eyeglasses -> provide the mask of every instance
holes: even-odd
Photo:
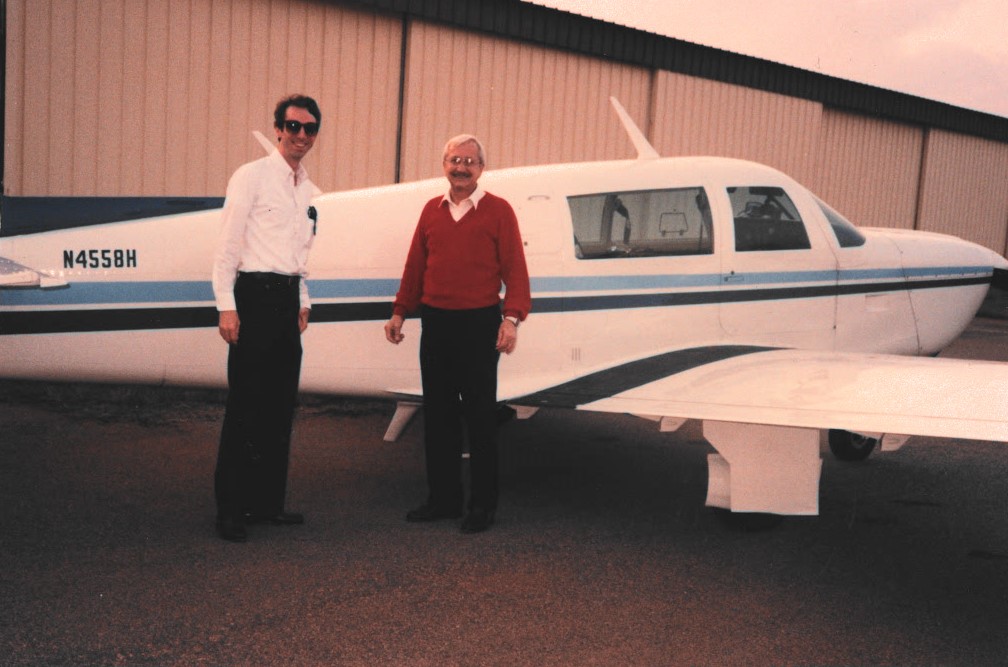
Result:
[[[319,128],[319,123],[315,122],[302,123],[302,122],[295,120],[284,120],[282,126],[289,132],[294,135],[297,135],[300,131],[303,128],[308,136],[314,136],[318,134]]]
[[[465,165],[463,166],[469,167],[482,164],[477,158],[456,156],[445,158],[444,161],[446,164],[450,164],[454,166]]]

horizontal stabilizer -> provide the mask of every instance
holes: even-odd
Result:
[[[46,288],[66,286],[67,282],[42,273],[6,258],[0,257],[0,288],[16,288],[39,287]]]

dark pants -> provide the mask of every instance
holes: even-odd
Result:
[[[501,317],[499,306],[472,310],[443,310],[424,306],[421,311],[422,331],[420,350],[425,426],[425,448],[430,504],[448,510],[462,509],[464,497],[461,466],[464,422],[468,436],[470,459],[470,499],[467,507],[495,511],[498,498],[498,456],[496,440],[496,406],[498,353],[495,348]]]
[[[291,429],[297,397],[302,351],[298,320],[300,306],[297,280],[270,274],[252,274],[240,273],[235,285],[235,296],[240,322],[238,343],[229,347],[228,376],[229,389],[215,475],[215,488],[218,516],[239,519],[247,512],[262,516],[272,516],[284,511]]]

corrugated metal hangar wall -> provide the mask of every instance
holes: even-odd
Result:
[[[442,142],[458,132],[474,132],[487,142],[490,167],[632,157],[632,149],[608,103],[609,95],[617,96],[663,155],[716,154],[756,160],[788,172],[860,225],[912,228],[953,233],[1004,253],[1008,250],[1008,120],[510,0],[374,0],[368,3],[301,0],[6,0],[3,234],[37,231],[20,204],[58,198],[185,200],[220,197],[234,168],[262,153],[250,130],[270,132],[272,107],[283,94],[299,91],[317,97],[323,113],[323,129],[307,167],[323,190],[347,189],[439,175]]]

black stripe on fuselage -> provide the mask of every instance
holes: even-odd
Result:
[[[777,288],[733,289],[703,291],[636,294],[543,297],[533,299],[533,313],[578,312],[598,310],[612,310],[816,298],[896,291],[957,287],[991,283],[991,276],[892,283],[888,282]],[[43,310],[8,311],[0,314],[0,335],[5,335],[212,327],[217,325],[217,313],[213,306]],[[317,322],[382,321],[392,315],[390,302],[319,303],[313,306],[311,320]]]
[[[573,408],[616,395],[623,392],[691,369],[738,356],[771,350],[776,348],[752,346],[709,346],[675,351],[631,362],[585,376],[508,402],[528,406]]]
[[[815,298],[898,291],[958,287],[991,283],[991,277],[971,277],[915,281],[911,283],[901,282],[854,283],[838,285],[821,285],[778,288],[730,289],[704,291],[637,294],[544,297],[533,301],[533,312],[568,312],[579,311],[715,304]]]
[[[135,330],[154,330],[217,327],[218,317],[215,307],[146,307],[137,308],[25,311],[13,311],[0,314],[0,335],[68,333],[101,332]]]

